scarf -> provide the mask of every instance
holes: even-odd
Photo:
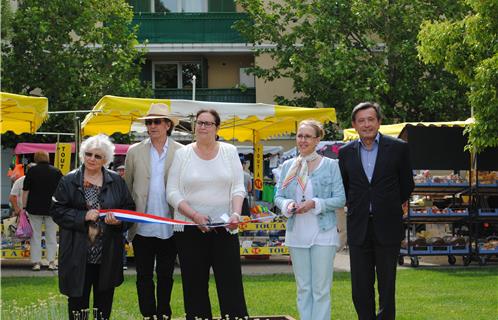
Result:
[[[289,170],[282,184],[282,189],[286,188],[295,177],[299,185],[304,192],[308,178],[308,169],[307,162],[313,161],[319,157],[318,153],[316,151],[304,157],[301,155],[298,156]]]

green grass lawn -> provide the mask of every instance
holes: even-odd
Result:
[[[498,319],[498,267],[474,268],[470,268],[398,270],[397,287],[397,319],[415,320],[420,319],[463,319],[482,320]],[[286,314],[298,318],[295,301],[296,297],[294,279],[292,275],[268,275],[264,276],[244,276],[244,285],[247,304],[251,315],[269,315]],[[17,305],[22,308],[15,311],[18,315],[21,310],[34,303],[42,304],[43,298],[50,297],[49,304],[53,310],[58,303],[59,313],[65,312],[65,297],[58,295],[57,277],[1,278],[2,292],[2,319],[9,319],[9,306]],[[350,273],[338,272],[334,274],[332,294],[332,319],[355,319],[355,313],[351,300]],[[112,319],[140,319],[138,308],[134,276],[127,276],[124,283],[116,289]],[[180,318],[183,314],[183,306],[181,280],[176,276],[172,297],[173,316]],[[214,315],[219,313],[214,281],[209,287]]]

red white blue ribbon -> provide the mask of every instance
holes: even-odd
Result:
[[[175,225],[183,225],[196,226],[200,225],[192,222],[185,221],[161,217],[156,215],[143,213],[129,210],[119,209],[102,209],[98,211],[100,217],[105,217],[108,212],[113,213],[114,217],[118,220],[126,222],[139,223],[153,223]],[[250,220],[251,221],[239,221],[239,223],[255,222],[265,220],[271,220],[276,216],[272,213],[271,215]],[[218,227],[227,226],[230,224],[223,222],[218,223],[211,223],[204,226],[210,227]]]
[[[100,217],[105,217],[108,212],[112,212],[116,219],[121,221],[137,223],[156,223],[160,224],[181,225],[197,225],[193,223],[185,221],[166,218],[150,214],[143,213],[129,210],[117,209],[102,209],[98,211]]]

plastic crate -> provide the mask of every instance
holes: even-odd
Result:
[[[481,216],[498,216],[498,208],[494,209],[478,209],[478,215]]]
[[[464,246],[449,246],[449,250],[451,254],[468,254],[470,253],[470,249],[468,244]]]
[[[410,246],[409,251],[410,254],[413,255],[421,254],[422,255],[426,255],[431,253],[430,247],[428,246],[421,246],[413,247],[415,246]]]
[[[450,252],[449,246],[430,246],[429,249],[431,254],[443,254],[441,255],[449,254]]]

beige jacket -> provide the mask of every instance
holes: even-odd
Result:
[[[153,146],[149,138],[139,143],[133,144],[128,150],[125,162],[126,171],[125,172],[125,181],[136,205],[136,210],[139,212],[145,212],[149,193],[149,185],[151,173],[150,160],[150,148]],[[183,145],[168,137],[167,143],[168,143],[167,155],[165,163],[164,180],[166,190],[169,169],[173,161],[175,152],[179,149],[183,147]],[[128,231],[128,240],[132,241],[136,233],[137,226],[135,223]],[[171,218],[173,214],[173,209],[170,205],[169,211]]]

